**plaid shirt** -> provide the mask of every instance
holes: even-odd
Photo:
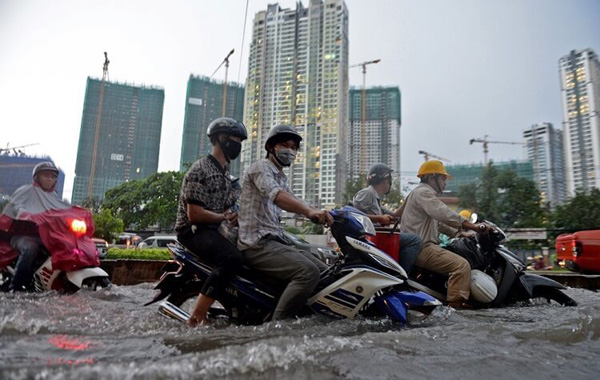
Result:
[[[180,231],[192,225],[187,214],[187,205],[190,204],[198,205],[207,210],[217,213],[222,213],[235,204],[235,194],[232,190],[232,186],[230,176],[226,168],[221,167],[220,163],[212,155],[208,155],[197,160],[190,168],[184,177],[180,194],[175,230]]]
[[[279,237],[285,241],[289,240],[283,234],[284,230],[280,223],[280,215],[282,211],[274,202],[277,195],[282,190],[294,195],[287,184],[287,177],[268,159],[263,159],[251,165],[244,177],[238,220],[239,226],[238,249],[243,250],[252,247],[262,238],[268,235]]]

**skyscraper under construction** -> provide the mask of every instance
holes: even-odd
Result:
[[[106,191],[126,181],[146,178],[157,172],[164,100],[164,92],[162,88],[125,84],[94,79],[88,77],[81,126],[72,199],[72,203],[79,204],[91,197],[96,200],[103,200]]]

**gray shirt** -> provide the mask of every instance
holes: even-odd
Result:
[[[381,203],[379,195],[373,187],[374,186],[370,186],[357,192],[352,201],[353,205],[358,209],[368,215],[379,215],[388,214],[392,216],[393,212],[381,206]]]
[[[432,187],[422,182],[408,195],[400,211],[401,225],[402,232],[414,233],[421,237],[424,246],[428,244],[439,244],[439,233],[441,232],[449,236],[455,236],[457,232],[461,229],[462,222],[467,220],[452,210],[437,197],[435,192]]]
[[[288,240],[284,234],[284,229],[280,223],[280,215],[282,210],[273,202],[280,191],[285,191],[293,195],[287,183],[287,177],[267,158],[256,162],[249,167],[244,177],[238,217],[239,228],[238,249],[243,250],[252,247],[262,238],[268,235],[280,238],[284,241]]]

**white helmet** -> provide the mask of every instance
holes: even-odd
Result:
[[[498,292],[497,286],[493,278],[479,270],[471,270],[471,297],[476,301],[482,303],[489,303],[493,301],[496,297]]]

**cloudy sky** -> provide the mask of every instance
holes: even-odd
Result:
[[[591,48],[600,53],[600,0],[455,0],[451,1],[347,0],[350,19],[350,64],[380,58],[382,62],[368,68],[367,85],[398,85],[402,93],[402,171],[405,176],[413,175],[422,159],[417,150],[426,150],[460,164],[483,161],[482,145],[469,145],[469,139],[487,136],[494,140],[521,141],[522,130],[537,122],[550,122],[560,128],[562,117],[557,59],[574,49]],[[186,85],[190,73],[210,75],[232,48],[237,49],[231,60],[229,80],[244,82],[247,69],[249,38],[254,13],[267,8],[268,0],[249,0],[245,42],[242,46],[246,0],[198,0],[192,1],[116,0],[0,0],[0,147],[38,144],[24,149],[26,153],[51,156],[66,173],[65,196],[70,199],[87,76],[101,77],[104,50],[110,55],[110,80],[160,86],[166,89],[159,166],[159,171],[178,170],[183,126]],[[490,145],[490,157],[496,161],[523,158],[522,148],[516,145]],[[350,75],[350,84],[360,88],[362,81],[360,68],[353,68]],[[295,0],[281,0],[282,8],[295,7]],[[214,78],[223,79],[222,69]]]

